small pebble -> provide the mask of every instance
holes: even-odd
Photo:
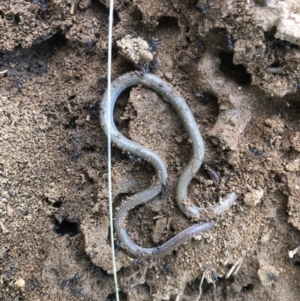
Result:
[[[16,195],[16,191],[12,189],[11,188],[8,192],[10,196],[15,196]]]
[[[15,282],[16,287],[17,286],[20,287],[20,288],[25,286],[25,280],[21,278],[19,279]]]
[[[165,71],[164,76],[168,82],[171,82],[173,80],[173,76],[171,72],[166,72]]]

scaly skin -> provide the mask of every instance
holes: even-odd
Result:
[[[101,125],[106,135],[108,134],[108,128],[110,125],[111,137],[111,142],[125,152],[140,157],[153,165],[156,171],[157,179],[155,185],[145,190],[130,197],[126,202],[121,205],[116,217],[115,228],[120,240],[127,251],[137,257],[162,257],[169,253],[196,235],[213,227],[213,223],[206,223],[196,224],[179,233],[159,247],[153,248],[144,248],[139,246],[132,241],[128,235],[123,223],[129,211],[139,205],[144,204],[158,195],[167,183],[167,171],[164,163],[159,155],[139,143],[130,140],[121,134],[116,128],[113,117],[113,110],[118,96],[127,88],[135,85],[142,84],[158,92],[166,101],[171,103],[181,119],[192,141],[192,157],[179,178],[176,193],[176,197],[178,205],[181,210],[187,217],[192,218],[198,216],[200,212],[200,208],[192,205],[187,206],[183,203],[187,198],[187,188],[190,182],[199,169],[203,161],[204,155],[204,143],[197,124],[193,115],[187,104],[177,91],[173,87],[163,80],[152,74],[141,75],[137,73],[127,73],[111,83],[111,109],[110,124],[108,124],[108,96],[107,92],[104,94],[100,109],[100,115]],[[232,203],[232,199],[236,199],[236,193],[235,196],[231,195],[229,206],[224,206],[225,201],[221,207],[216,207],[215,211],[219,214],[229,207]]]

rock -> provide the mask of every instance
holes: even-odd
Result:
[[[12,189],[11,188],[8,192],[10,196],[15,196],[16,195],[16,191]]]
[[[25,285],[25,280],[21,278],[19,279],[15,282],[16,287],[17,286],[20,287],[24,287]]]
[[[246,193],[244,197],[244,201],[247,206],[254,206],[258,204],[262,198],[264,194],[264,190],[263,189],[259,189],[259,190],[254,189],[250,192]]]
[[[147,65],[153,60],[153,54],[149,51],[149,47],[148,43],[144,40],[138,37],[139,38],[134,38],[130,35],[126,35],[122,40],[117,41],[117,45],[119,48],[119,53],[125,58],[131,62],[137,67],[139,67]]]
[[[278,281],[279,273],[273,266],[267,265],[260,268],[257,273],[260,281],[263,286],[270,286],[274,281]]]

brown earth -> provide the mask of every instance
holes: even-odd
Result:
[[[125,0],[115,2],[113,61],[113,79],[136,68],[119,55],[116,42],[128,34],[147,40],[157,61],[152,72],[170,82],[184,97],[193,112],[206,144],[205,161],[221,175],[221,185],[216,187],[202,166],[189,187],[189,197],[201,206],[208,208],[226,194],[236,190],[240,197],[230,210],[220,216],[213,230],[202,235],[160,260],[140,260],[139,264],[117,245],[118,276],[122,300],[198,300],[201,286],[201,300],[274,300],[299,301],[300,287],[299,255],[289,260],[288,252],[300,245],[299,173],[300,131],[300,74],[299,70],[300,42],[295,26],[299,26],[300,5],[297,1],[261,0],[225,1],[133,1]],[[115,300],[110,254],[107,188],[106,138],[99,125],[99,104],[106,85],[108,8],[106,0],[11,0],[0,2],[0,284],[0,300]],[[136,87],[122,94],[116,106],[115,117],[117,126],[126,136],[147,146],[161,155],[167,166],[169,175],[167,195],[131,211],[127,225],[130,236],[141,246],[159,245],[192,224],[179,210],[173,197],[178,177],[188,161],[191,150],[189,140],[174,109],[154,92],[142,87]],[[151,165],[113,148],[113,191],[116,208],[128,196],[149,187],[155,174]]]

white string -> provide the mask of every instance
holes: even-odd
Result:
[[[116,301],[119,301],[119,295],[117,275],[116,262],[115,258],[114,237],[113,212],[112,199],[112,187],[111,164],[111,127],[110,129],[111,121],[111,74],[112,52],[112,38],[113,20],[113,16],[114,0],[110,0],[109,13],[109,23],[108,46],[108,60],[107,81],[108,103],[108,109],[107,107],[108,114],[108,118],[107,122],[108,126],[107,137],[108,167],[108,181],[109,203],[110,230],[111,247],[112,253],[113,272],[114,276],[115,289],[116,297]]]

